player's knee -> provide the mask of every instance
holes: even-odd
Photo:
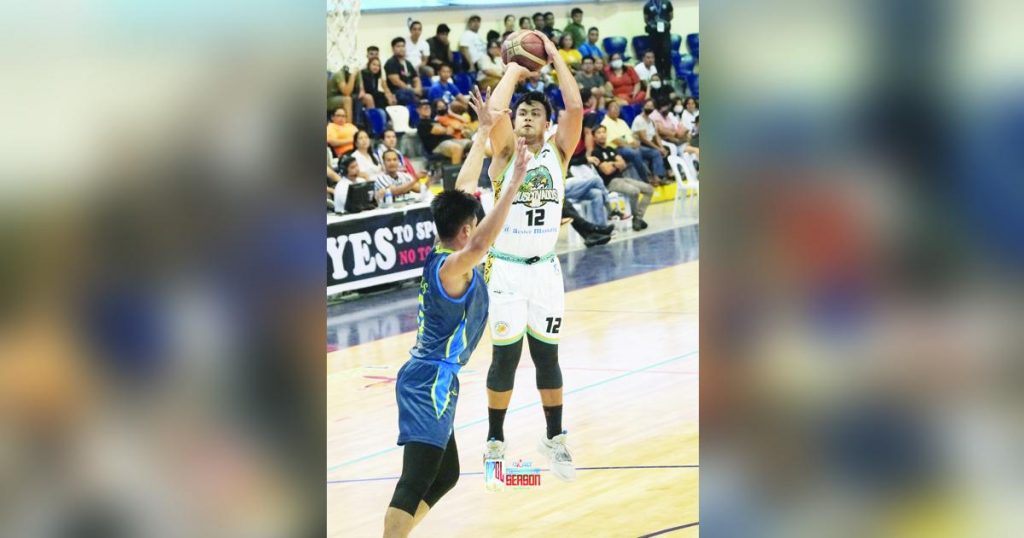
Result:
[[[457,462],[452,466],[441,470],[427,493],[423,499],[430,507],[433,507],[441,497],[451,490],[457,484],[460,474],[460,468]]]
[[[420,502],[425,496],[431,485],[428,478],[425,474],[415,473],[408,473],[404,472],[397,485],[390,503],[390,506],[404,511],[414,516]]]
[[[536,381],[538,389],[555,389],[562,388],[563,384],[562,374],[558,361],[558,348],[557,344],[549,344],[530,337],[529,344],[531,355],[535,365],[536,373]]]
[[[493,349],[491,364],[488,371],[487,384],[487,389],[497,392],[504,392],[512,390],[514,386],[515,374],[520,359],[522,347],[522,339],[517,342],[506,346],[494,346]]]

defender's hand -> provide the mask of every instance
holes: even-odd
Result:
[[[521,137],[517,137],[515,153],[515,165],[511,181],[507,188],[516,192],[523,183],[529,163],[530,155],[525,139]]]

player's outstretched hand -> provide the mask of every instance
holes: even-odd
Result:
[[[530,160],[530,153],[525,138],[517,137],[516,141],[515,156],[515,164],[510,184],[506,187],[512,191],[517,191],[523,183]]]
[[[493,125],[493,117],[486,103],[488,98],[486,90],[481,94],[479,87],[474,86],[470,96],[470,105],[477,115],[479,120],[479,130],[489,130]]]

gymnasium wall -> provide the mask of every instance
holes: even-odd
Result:
[[[362,12],[358,27],[357,44],[359,48],[358,57],[365,62],[365,51],[368,46],[375,45],[381,49],[381,56],[385,59],[391,56],[390,41],[397,36],[409,37],[405,21],[410,17],[423,23],[423,39],[434,36],[438,24],[445,23],[451,28],[450,38],[454,45],[465,29],[467,19],[473,14],[481,16],[481,35],[492,29],[503,33],[503,17],[512,13],[517,18],[539,12],[550,11],[555,14],[556,28],[562,30],[569,21],[569,13],[573,7],[579,6],[584,12],[583,25],[588,28],[592,26],[598,27],[602,38],[615,35],[630,37],[645,34],[642,13],[643,0],[618,2],[584,3],[561,3],[555,2],[514,7],[459,9],[448,8],[382,12]],[[683,35],[698,32],[698,0],[678,0],[673,2],[675,13],[671,32]],[[626,53],[632,56],[631,44]],[[374,0],[363,0],[364,5]]]

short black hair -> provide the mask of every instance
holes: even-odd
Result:
[[[471,23],[475,21],[478,22],[481,20],[480,16],[476,15],[469,16],[468,23]]]
[[[450,32],[450,28],[447,24],[443,23],[442,23],[438,26],[436,34],[449,34]]]
[[[592,63],[594,61],[594,57],[590,55],[587,55],[582,57],[581,63],[585,62],[589,59]]]
[[[550,121],[552,113],[551,106],[544,93],[535,91],[525,93],[514,106],[512,110],[512,116],[514,118],[520,105],[527,103],[540,103],[545,107],[546,118]]]
[[[431,203],[431,209],[438,237],[442,240],[449,240],[455,237],[463,225],[472,222],[472,219],[477,218],[481,208],[480,203],[475,197],[466,192],[459,190],[446,190],[437,195]]]
[[[378,51],[379,53],[379,47],[375,46],[370,46],[367,48],[367,52]]]
[[[577,14],[583,14],[583,12],[581,8],[576,7],[571,10],[570,16],[574,16]]]
[[[599,33],[599,29],[596,27],[591,27],[588,29],[588,33],[592,31],[598,31]]]
[[[356,160],[354,156],[350,154],[345,154],[341,159],[338,166],[338,171],[342,176],[346,176],[348,167]]]
[[[583,88],[580,90],[581,102],[585,104],[592,96],[592,92],[590,88]]]
[[[419,24],[421,27],[422,29],[422,24],[421,22],[417,20],[418,21],[412,21],[409,26],[410,30],[412,27],[413,26]]]
[[[453,70],[452,66],[446,62],[442,62],[438,67],[437,71],[439,72],[441,69],[446,68]]]
[[[550,16],[554,17],[554,16],[553,12],[546,12],[545,14],[544,12],[544,17]]]
[[[393,48],[399,43],[405,44],[405,40],[404,37],[394,37],[396,38],[392,39],[391,44],[392,48]]]
[[[544,18],[544,14],[540,12],[537,12],[532,15],[533,20],[534,19],[535,19],[538,17]]]
[[[397,137],[397,132],[395,129],[391,128],[388,128],[384,130],[382,134],[382,138],[383,140],[383,136],[390,132],[396,134]]]
[[[487,33],[486,37],[486,41],[490,42],[491,41],[495,41],[500,38],[500,33],[494,30],[492,30]]]
[[[593,129],[592,132],[595,133],[599,130],[603,129],[607,131],[607,127],[602,123],[598,123]]]
[[[395,154],[396,158],[399,158],[398,151],[394,149],[386,149],[381,155],[381,159],[383,163],[384,156],[385,158],[387,154],[391,153]]]

